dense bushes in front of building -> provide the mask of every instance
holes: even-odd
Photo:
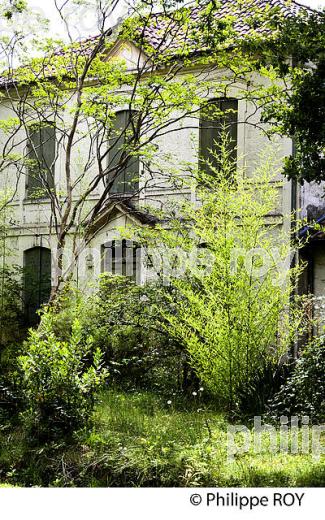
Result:
[[[125,277],[105,273],[87,295],[69,284],[41,311],[39,325],[30,330],[25,341],[16,340],[15,329],[19,330],[21,287],[9,271],[3,271],[7,281],[3,294],[9,303],[2,307],[7,314],[4,325],[13,327],[12,335],[3,329],[8,357],[2,356],[2,375],[8,374],[1,391],[8,401],[2,400],[3,424],[0,431],[0,476],[3,481],[20,485],[95,485],[161,486],[194,485],[320,485],[325,482],[322,462],[310,464],[310,455],[302,454],[299,460],[288,453],[272,457],[267,439],[263,442],[264,452],[243,454],[233,466],[227,466],[226,433],[230,420],[249,425],[249,417],[267,412],[267,401],[274,418],[282,413],[308,415],[313,423],[324,419],[324,342],[320,339],[305,347],[301,358],[295,362],[289,356],[294,339],[304,336],[305,328],[303,309],[304,300],[295,301],[290,297],[299,268],[281,285],[282,275],[274,258],[264,276],[253,277],[252,271],[261,269],[261,259],[251,255],[250,271],[243,254],[257,247],[268,251],[280,243],[280,260],[286,257],[290,243],[265,230],[265,211],[276,203],[277,184],[270,182],[270,169],[265,162],[260,165],[260,179],[251,178],[249,187],[245,186],[240,177],[225,178],[217,170],[218,184],[205,176],[202,180],[202,203],[199,208],[187,207],[182,222],[191,221],[190,232],[179,228],[179,219],[170,220],[168,229],[157,226],[151,235],[140,233],[136,238],[152,245],[157,238],[166,246],[191,251],[197,247],[200,256],[206,252],[213,255],[214,263],[203,277],[200,269],[183,272],[182,276],[140,285]],[[242,248],[234,270],[228,268],[234,246]],[[286,359],[295,366],[287,379]],[[15,339],[13,348],[10,339]]]
[[[325,338],[322,336],[313,341],[302,351],[301,355],[294,363],[288,378],[283,384],[270,403],[270,415],[275,417],[288,416],[308,417],[312,423],[325,423]]]

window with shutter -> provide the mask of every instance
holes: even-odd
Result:
[[[200,119],[200,133],[199,146],[201,166],[207,173],[212,173],[210,165],[218,170],[219,162],[218,157],[222,140],[222,135],[225,131],[228,135],[228,143],[230,158],[233,162],[235,167],[237,159],[237,132],[238,110],[238,101],[234,99],[219,99],[209,101],[206,106],[202,109]]]
[[[130,240],[115,240],[108,242],[102,246],[102,271],[114,274],[125,276],[137,281],[140,273],[141,249],[137,244]]]
[[[38,323],[39,319],[37,312],[41,305],[48,302],[51,294],[51,252],[49,249],[42,247],[35,247],[24,251],[24,300],[26,321],[28,325],[33,325]]]
[[[124,111],[116,112],[116,116],[114,122],[114,126],[111,131],[109,142],[109,161],[108,168],[112,169],[111,178],[113,181],[110,191],[112,193],[133,193],[137,191],[139,187],[139,156],[128,156],[130,150],[128,147],[128,143],[132,136],[132,119],[136,114],[136,112]],[[127,156],[126,164],[121,168],[118,167]]]
[[[54,188],[54,167],[56,150],[55,135],[55,127],[50,125],[44,125],[30,130],[28,137],[28,157],[29,161],[26,190],[28,198],[43,198],[47,196],[49,189]]]

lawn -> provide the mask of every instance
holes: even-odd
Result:
[[[269,435],[263,435],[261,453],[254,453],[253,449],[234,457],[234,462],[228,462],[227,451],[227,432],[229,424],[222,415],[207,409],[196,396],[191,402],[172,396],[168,400],[149,393],[133,393],[109,392],[104,395],[101,403],[96,412],[96,428],[87,441],[87,450],[84,457],[93,463],[94,485],[98,477],[100,485],[135,486],[323,486],[325,482],[325,455],[319,461],[313,460],[312,455],[280,453],[270,453]],[[241,434],[237,435],[236,441],[240,447]]]
[[[241,487],[278,486],[325,486],[325,455],[318,461],[313,459],[311,455],[279,453],[269,453],[269,435],[264,435],[261,453],[255,453],[251,448],[247,453],[237,454],[231,463],[227,457],[227,432],[229,424],[224,417],[203,404],[197,396],[188,401],[174,395],[167,398],[146,392],[127,393],[118,391],[107,391],[96,409],[94,426],[91,432],[80,432],[74,446],[56,445],[43,447],[39,450],[24,447],[24,442],[18,430],[8,436],[3,431],[0,459],[2,482],[17,485],[86,486],[122,486],[131,487],[150,486],[154,487],[197,486]],[[236,441],[239,446],[242,436],[238,434]]]

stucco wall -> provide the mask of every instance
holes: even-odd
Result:
[[[157,139],[157,162],[164,165],[164,176],[157,173],[155,178],[151,180],[147,172],[142,169],[140,201],[140,205],[150,205],[159,207],[183,197],[190,198],[194,196],[188,186],[174,188],[172,183],[168,180],[168,173],[180,168],[184,170],[181,176],[186,177],[186,163],[196,166],[199,138],[199,118],[188,118],[183,120],[177,131],[171,132]],[[13,253],[12,261],[20,265],[23,261],[23,251],[36,245],[41,245],[55,249],[55,236],[51,237],[49,231],[50,215],[50,206],[46,201],[32,202],[25,199],[25,176],[23,173],[18,180],[18,191],[12,206],[12,227],[11,238]],[[240,99],[238,106],[238,165],[247,176],[251,175],[262,152],[271,147],[274,152],[273,160],[278,180],[282,179],[279,169],[283,157],[291,153],[291,141],[287,139],[280,139],[271,143],[264,133],[256,126],[260,119],[260,113],[249,103]],[[106,226],[93,240],[89,246],[93,249],[94,263],[93,269],[86,269],[81,264],[76,270],[77,280],[94,278],[98,275],[100,268],[100,248],[103,243],[116,237],[119,227],[125,225],[125,215],[108,222]],[[278,219],[280,226],[289,231],[290,223],[289,215],[291,210],[291,182],[284,182],[279,192],[279,205],[274,210],[274,214]],[[74,179],[78,176],[86,160],[88,150],[87,137],[80,146],[74,149],[72,160]],[[64,194],[65,190],[64,177],[64,154],[60,153],[55,168],[55,181],[58,188]],[[6,187],[15,186],[17,179],[11,170],[0,176]],[[0,119],[10,116],[4,101],[0,107]],[[95,170],[95,164],[87,173],[82,183],[86,186]],[[80,135],[86,134],[87,128],[85,123],[78,128]],[[228,96],[236,97],[238,86],[234,85]],[[65,113],[65,123],[68,128],[71,115]],[[88,204],[92,204],[96,199],[95,192]],[[22,134],[16,138],[22,139]],[[103,188],[99,185],[99,192]],[[131,220],[127,225],[132,225]]]

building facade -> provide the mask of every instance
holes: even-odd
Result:
[[[73,256],[65,259],[68,268],[73,263],[73,278],[79,289],[84,289],[103,272],[110,271],[135,278],[140,283],[144,283],[150,274],[141,260],[141,252],[135,243],[121,238],[121,229],[136,225],[154,225],[156,218],[150,208],[160,209],[184,198],[191,200],[196,196],[190,185],[185,182],[178,184],[158,173],[153,177],[135,156],[121,172],[108,197],[105,206],[93,224],[92,237],[81,250],[77,261],[73,262]],[[9,262],[24,267],[25,285],[25,308],[27,321],[32,323],[37,308],[49,298],[54,276],[52,259],[56,249],[56,238],[52,230],[51,202],[45,197],[37,195],[38,190],[42,190],[42,182],[34,168],[28,165],[19,177],[9,168],[1,173],[0,190],[13,193],[8,216],[10,231],[7,239],[10,252]],[[235,160],[239,169],[250,175],[263,150],[274,147],[274,163],[280,164],[283,158],[293,153],[293,142],[288,138],[280,138],[270,142],[261,128],[260,113],[250,101],[237,95],[237,89],[234,83],[226,98],[216,98],[210,95],[210,102],[218,105],[221,110],[229,111],[225,122],[229,131]],[[209,158],[209,151],[220,134],[220,128],[212,128],[201,115],[197,118],[182,121],[180,125],[154,141],[162,163],[168,155],[168,167],[170,171],[186,164],[197,165],[199,155]],[[284,180],[279,188],[279,204],[269,218],[288,234],[289,239],[292,212],[310,220],[319,220],[321,227],[325,210],[322,186],[311,185],[297,186],[291,181]],[[64,189],[64,154],[53,127],[44,125],[44,128],[33,131],[28,138],[31,149],[26,152],[49,170],[48,185]],[[325,293],[325,244],[322,231],[318,229],[313,235],[312,241],[302,252],[302,257],[309,264],[300,289],[321,299]],[[106,58],[123,60],[131,71],[142,59],[136,46],[130,42],[117,42]],[[74,170],[73,175],[78,176],[78,167],[87,148],[84,144],[75,148],[73,160]],[[119,127],[128,125],[129,112],[127,108],[121,107],[116,116],[116,123]],[[12,117],[10,107],[4,95],[0,108],[0,121]],[[104,187],[100,183],[87,202],[91,206],[99,200]],[[118,158],[121,142],[117,139],[112,143],[111,152]],[[21,154],[25,153],[26,139],[21,137]],[[91,182],[91,167],[83,183]],[[18,132],[16,140],[18,152],[20,136]],[[274,182],[283,180],[280,172]],[[135,197],[126,196],[133,191],[138,193]],[[210,74],[218,76],[219,72],[214,70]],[[80,132],[87,132],[87,128],[79,128]],[[6,138],[3,134],[1,141],[3,146]]]

